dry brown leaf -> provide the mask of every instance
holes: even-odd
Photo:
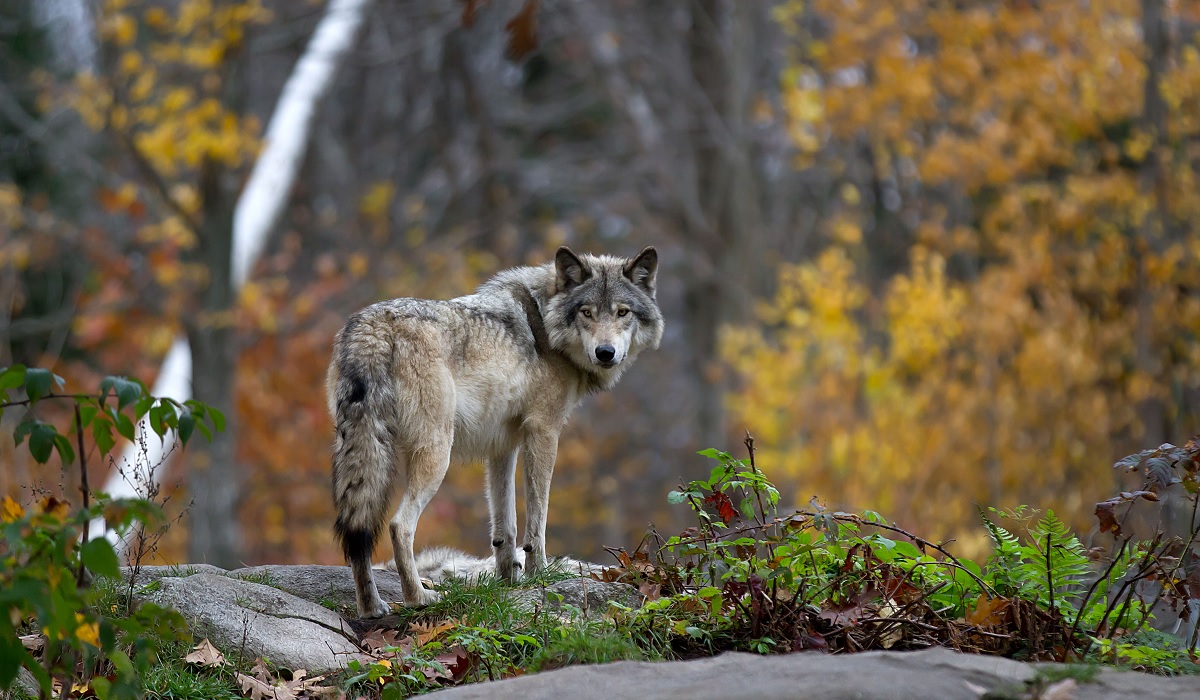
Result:
[[[976,602],[975,608],[966,615],[965,619],[969,624],[979,627],[988,627],[1003,623],[1010,601],[1005,598],[989,598],[984,594],[980,594]]]
[[[243,694],[251,700],[294,700],[296,696],[288,688],[270,684],[257,678],[238,672],[236,676]]]
[[[435,624],[431,623],[426,624],[418,623],[411,623],[409,627],[409,632],[415,634],[416,638],[416,646],[419,647],[436,638],[442,634],[456,627],[460,624],[458,620],[451,618]]]
[[[188,654],[184,657],[184,662],[191,664],[195,664],[204,667],[218,667],[228,664],[223,654],[213,646],[207,638],[205,638],[193,648],[192,652]]]
[[[46,640],[44,636],[39,634],[20,635],[20,640],[24,648],[32,653],[36,653],[44,648]]]
[[[252,668],[255,678],[262,681],[269,683],[273,680],[273,675],[263,658],[259,657]]]

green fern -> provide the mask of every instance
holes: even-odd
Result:
[[[1030,545],[1019,548],[1023,562],[1018,568],[1018,576],[1023,581],[1022,591],[1035,595],[1038,603],[1076,612],[1072,594],[1080,581],[1090,570],[1085,548],[1062,521],[1058,519],[1052,511],[1047,511],[1046,515],[1029,528]]]
[[[982,509],[979,509],[980,517],[994,544],[994,550],[987,563],[984,578],[999,594],[1006,596],[1016,595],[1021,587],[1021,580],[1017,572],[1022,562],[1020,541],[1018,537],[989,519]]]

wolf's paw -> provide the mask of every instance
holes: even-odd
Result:
[[[360,618],[379,618],[391,614],[392,610],[390,605],[377,596],[373,602],[366,610],[360,604],[358,612]]]
[[[422,587],[416,596],[406,596],[406,604],[410,607],[423,607],[438,602],[443,595],[439,592]]]
[[[499,560],[496,566],[496,575],[503,580],[513,584],[521,578],[522,572],[522,565],[519,561],[513,560],[505,561]]]

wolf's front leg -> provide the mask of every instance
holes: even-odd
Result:
[[[557,450],[558,430],[544,430],[530,433],[526,439],[524,468],[526,501],[526,518],[524,544],[526,573],[533,573],[542,569],[546,564],[545,533],[550,488]]]
[[[514,482],[517,456],[517,450],[510,453],[489,459],[486,465],[488,502],[491,519],[491,541],[495,556],[497,576],[511,582],[517,579],[521,566],[515,558],[516,537],[515,486]]]

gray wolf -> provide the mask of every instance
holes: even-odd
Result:
[[[551,264],[503,270],[468,296],[442,301],[403,298],[376,303],[353,315],[336,337],[326,383],[327,397],[336,432],[332,462],[335,532],[354,575],[359,616],[378,618],[391,610],[380,597],[370,568],[373,547],[382,530],[394,484],[403,478],[406,488],[388,528],[406,605],[425,605],[438,597],[421,585],[413,553],[413,539],[419,517],[441,483],[451,461],[484,461],[496,575],[515,581],[521,566],[516,557],[515,469],[518,452],[523,455],[526,506],[523,548],[528,571],[544,566],[547,503],[559,436],[573,408],[588,394],[611,388],[643,350],[658,348],[665,326],[655,298],[658,257],[651,246],[632,259],[578,254],[562,246]]]

